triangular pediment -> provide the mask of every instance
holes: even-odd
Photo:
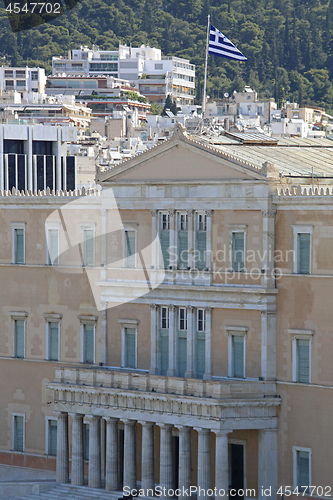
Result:
[[[228,180],[247,180],[264,179],[265,175],[256,167],[241,161],[216,149],[188,137],[181,126],[177,126],[171,139],[143,153],[124,162],[117,166],[98,175],[98,181],[104,183],[113,182],[125,183],[146,182],[187,182],[221,181]]]

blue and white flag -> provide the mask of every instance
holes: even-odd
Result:
[[[210,31],[209,42],[208,53],[214,55],[240,61],[246,61],[247,59],[236,47],[233,43],[211,24],[210,25]]]

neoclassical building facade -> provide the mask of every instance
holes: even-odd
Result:
[[[329,178],[333,165],[331,145],[272,143],[257,137],[250,143],[242,137],[189,137],[179,125],[170,140],[109,170],[98,171],[99,192],[1,193],[0,202],[2,243],[1,268],[4,286],[2,293],[4,331],[0,348],[2,371],[10,375],[2,393],[0,452],[1,462],[55,470],[58,481],[115,491],[142,489],[147,496],[162,489],[167,497],[175,489],[182,498],[189,492],[202,498],[233,491],[235,497],[278,498],[276,494],[301,491],[313,485],[315,497],[332,496],[330,465],[333,458],[331,420],[332,388],[330,309],[333,240],[332,235],[333,196]],[[317,166],[315,178],[307,175],[313,161]]]

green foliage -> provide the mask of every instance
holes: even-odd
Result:
[[[163,109],[162,105],[157,104],[152,102],[151,105],[150,113],[153,115],[161,115]]]
[[[332,109],[333,103],[333,0],[252,0],[248,2],[243,0],[142,0],[82,0],[79,4],[66,15],[33,29],[13,34],[4,8],[0,8],[0,20],[2,28],[0,36],[0,57],[6,56],[6,61],[15,66],[36,65],[46,68],[47,73],[51,73],[51,59],[53,55],[66,55],[68,50],[84,45],[98,44],[104,50],[117,49],[119,41],[136,46],[144,44],[161,48],[163,54],[189,58],[196,67],[196,89],[197,103],[201,102],[203,85],[207,14],[211,14],[211,22],[227,36],[248,58],[247,62],[240,63],[209,55],[208,81],[207,94],[215,96],[241,89],[245,83],[258,89],[260,97],[273,97],[279,101],[286,99],[306,104],[317,104]]]
[[[173,102],[170,95],[168,95],[166,99],[165,104],[163,110],[161,114],[163,116],[167,116],[166,110],[168,109],[175,115],[177,115],[177,107],[175,102]]]

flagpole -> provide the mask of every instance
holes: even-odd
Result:
[[[206,93],[207,75],[208,55],[209,38],[210,28],[210,16],[208,13],[207,32],[206,49],[205,64],[204,83],[203,93],[202,110],[202,114],[203,118],[205,118],[206,98]]]

